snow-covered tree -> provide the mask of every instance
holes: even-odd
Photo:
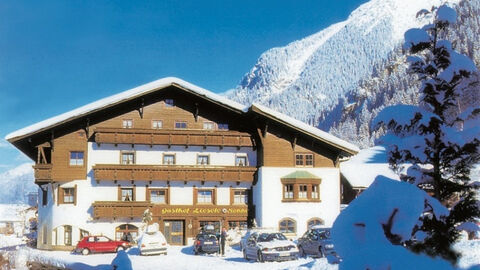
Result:
[[[460,236],[457,227],[478,217],[480,213],[475,197],[476,191],[469,176],[473,166],[480,161],[480,127],[479,122],[480,108],[470,106],[464,109],[459,98],[467,85],[468,77],[477,70],[475,64],[466,56],[455,51],[451,43],[443,38],[447,36],[448,27],[456,22],[456,10],[444,5],[435,10],[434,22],[419,29],[411,29],[406,32],[404,48],[408,53],[407,61],[410,65],[410,71],[418,76],[421,83],[418,106],[410,105],[399,105],[388,107],[381,111],[376,118],[375,125],[388,128],[387,135],[383,137],[383,143],[389,145],[389,164],[401,174],[401,179],[427,190],[450,210],[447,214],[440,216],[431,211],[431,205],[425,204],[425,213],[420,219],[412,234],[412,239],[398,244],[406,244],[411,250],[433,256],[440,256],[455,264],[460,255],[450,247]]]

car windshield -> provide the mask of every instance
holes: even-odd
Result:
[[[257,241],[260,242],[269,242],[275,240],[287,240],[285,236],[283,234],[279,233],[263,233],[259,235]]]
[[[199,234],[198,236],[197,234],[197,239],[200,240],[205,240],[210,241],[215,240],[217,239],[215,235],[211,234]]]
[[[317,230],[316,233],[317,234],[319,239],[329,239],[330,237],[330,230]]]

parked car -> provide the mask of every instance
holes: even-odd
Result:
[[[150,231],[148,230],[142,234],[137,240],[139,250],[141,255],[148,255],[163,254],[167,255],[168,244],[164,236],[161,231],[155,230],[157,231]]]
[[[310,255],[318,257],[326,257],[331,256],[333,260],[335,257],[338,261],[340,259],[338,255],[334,249],[334,245],[330,237],[330,228],[323,227],[319,226],[313,226],[311,229],[307,230],[303,236],[297,240],[297,244],[300,256],[303,257]]]
[[[201,253],[208,253],[206,254],[218,253],[220,250],[219,242],[217,237],[214,233],[208,232],[200,232],[196,237],[194,243],[194,254],[197,255]]]
[[[257,228],[252,228],[248,229],[244,235],[242,237],[239,243],[240,247],[240,249],[242,252],[245,247],[248,239],[252,234],[256,233],[255,236],[257,237],[259,233],[264,232],[270,232],[274,230],[275,229],[269,228],[261,228],[255,227]]]
[[[252,259],[260,262],[269,261],[273,261],[296,260],[298,257],[298,249],[293,242],[289,240],[281,233],[260,233],[254,232],[248,239],[244,249],[243,250],[243,255],[246,260]]]
[[[105,236],[86,236],[79,241],[76,246],[75,251],[84,254],[82,255],[87,255],[91,253],[113,252],[117,252],[120,250],[125,250],[131,247],[129,242],[125,241],[118,241],[112,240]]]

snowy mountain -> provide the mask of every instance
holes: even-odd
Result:
[[[402,103],[416,103],[418,85],[414,78],[406,73],[405,57],[402,52],[401,47],[404,32],[413,27],[420,27],[431,21],[431,14],[418,14],[421,9],[431,10],[433,6],[438,6],[445,1],[435,0],[373,0],[362,5],[353,12],[346,21],[340,22],[306,38],[291,43],[284,47],[271,49],[261,55],[254,67],[245,75],[235,90],[228,93],[228,97],[243,104],[259,103],[330,132],[344,139],[365,147],[372,146],[376,135],[370,130],[370,121],[382,108],[388,105]],[[478,18],[480,13],[480,0],[455,1],[451,4],[457,8],[459,19],[454,31],[448,34],[457,42],[456,49],[474,59],[477,65],[480,63],[480,22]]]
[[[37,188],[34,182],[34,178],[32,166],[33,164],[29,163],[25,163],[4,173],[0,174],[0,183],[2,184],[2,188],[0,190],[0,203],[26,203],[25,195],[30,192],[36,192]]]

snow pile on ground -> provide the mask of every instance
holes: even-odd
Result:
[[[356,155],[347,161],[340,164],[340,169],[342,174],[353,187],[368,187],[378,175],[382,175],[392,179],[398,179],[398,175],[391,170],[388,163],[386,150],[384,146],[374,146],[374,147],[362,150]]]
[[[462,255],[458,263],[458,267],[465,268],[470,267],[475,265],[480,268],[480,240],[472,240],[468,241],[461,241],[458,243],[454,245],[454,249],[461,252]]]
[[[389,179],[380,175],[367,190],[350,204],[337,218],[332,229],[332,237],[337,251],[343,259],[339,269],[454,269],[447,261],[431,258],[425,255],[416,255],[400,245],[393,245],[387,237],[396,238],[402,242],[410,238],[414,227],[424,210],[425,204],[429,204],[436,216],[446,215],[449,211],[436,200],[418,188],[410,184]]]

